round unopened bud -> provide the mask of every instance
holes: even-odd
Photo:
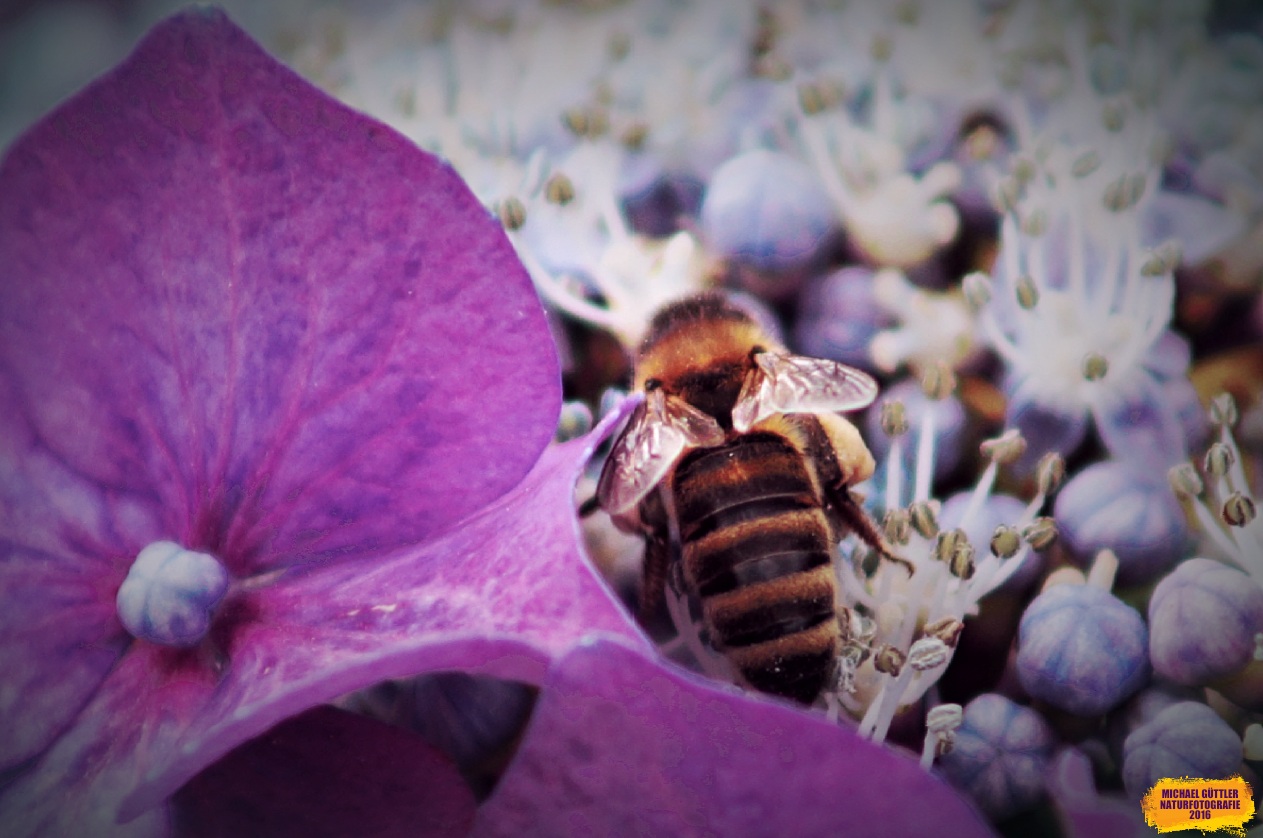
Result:
[[[893,509],[887,511],[883,517],[883,531],[888,541],[898,545],[906,545],[910,539],[910,516],[908,511],[904,509]]]
[[[1078,178],[1082,178],[1091,174],[1098,169],[1102,161],[1101,156],[1095,151],[1090,150],[1076,157],[1071,166],[1071,171],[1074,176]]]
[[[562,406],[554,439],[557,443],[575,439],[585,434],[592,428],[593,420],[591,409],[582,401],[565,401]]]
[[[575,191],[573,183],[564,173],[558,172],[550,177],[545,185],[544,195],[546,200],[551,203],[564,206],[573,200],[575,196]]]
[[[1042,550],[1050,546],[1057,539],[1057,531],[1055,523],[1051,517],[1043,516],[1034,519],[1022,532],[1023,539],[1036,550]]]
[[[927,731],[935,735],[953,732],[959,728],[963,720],[963,709],[960,704],[948,703],[935,706],[928,711],[926,718]]]
[[[1109,362],[1107,358],[1100,353],[1092,352],[1084,356],[1082,363],[1081,371],[1085,380],[1094,382],[1103,379],[1108,372],[1109,366]]]
[[[983,456],[1001,465],[1013,462],[1022,456],[1025,452],[1027,445],[1025,440],[1017,429],[1009,429],[996,438],[983,441],[980,445],[980,451]]]
[[[921,379],[921,386],[924,393],[933,400],[940,401],[951,396],[956,388],[956,377],[950,366],[940,360],[926,369]]]
[[[1037,491],[1043,495],[1051,495],[1061,484],[1065,475],[1065,459],[1059,452],[1052,451],[1046,453],[1041,457],[1036,466],[1036,479]]]
[[[1208,448],[1204,460],[1204,468],[1207,473],[1220,477],[1226,476],[1236,459],[1232,448],[1220,442],[1215,442]]]
[[[937,638],[950,648],[956,648],[963,629],[963,621],[950,617],[944,617],[925,626],[923,632],[925,636]]]
[[[902,401],[894,399],[882,403],[880,411],[880,426],[883,432],[889,437],[894,438],[902,435],[909,430],[909,424],[906,413],[906,409]]]
[[[1041,208],[1034,210],[1023,219],[1021,226],[1022,232],[1031,237],[1039,237],[1047,230],[1048,222],[1048,217],[1046,212]]]
[[[950,649],[943,641],[935,637],[923,637],[912,644],[907,657],[908,664],[918,671],[924,671],[944,665],[950,657]]]
[[[1031,310],[1038,305],[1040,295],[1037,287],[1032,277],[1028,275],[1021,275],[1015,283],[1015,295],[1019,306],[1025,310]]]
[[[224,565],[214,555],[191,550],[171,541],[156,541],[140,550],[116,594],[117,615],[124,628],[135,638],[170,647],[185,648],[197,645],[208,633],[216,610],[228,591],[230,578]]]
[[[1252,499],[1240,492],[1232,492],[1224,502],[1221,512],[1221,516],[1225,523],[1234,527],[1246,527],[1253,521],[1256,515],[1256,508]]]
[[[1209,414],[1211,422],[1219,426],[1230,428],[1234,427],[1238,421],[1239,415],[1235,401],[1230,393],[1222,392],[1212,398]]]
[[[1021,536],[1015,528],[1007,525],[998,525],[995,530],[990,540],[990,551],[999,558],[1004,559],[1010,558],[1016,554],[1020,547],[1021,541]]]
[[[1200,495],[1205,487],[1193,464],[1185,462],[1172,467],[1168,472],[1168,481],[1173,490],[1180,495],[1190,497],[1196,497]]]
[[[876,650],[873,660],[874,668],[879,672],[893,676],[899,675],[907,659],[906,655],[896,647],[889,645],[884,645]]]
[[[513,231],[519,230],[524,224],[526,220],[526,208],[522,201],[515,196],[510,196],[496,206],[496,213],[502,225],[506,230]]]
[[[939,527],[936,514],[938,505],[938,501],[924,500],[919,500],[910,505],[908,512],[911,525],[923,538],[930,539],[934,538],[939,531]]]
[[[992,281],[988,275],[980,271],[975,271],[966,275],[962,281],[962,288],[966,301],[973,310],[977,311],[987,307],[992,297]]]

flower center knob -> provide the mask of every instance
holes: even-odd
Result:
[[[117,610],[124,627],[136,638],[167,646],[182,647],[196,645],[206,634],[216,607],[227,592],[230,577],[221,562],[212,555],[190,550],[172,541],[157,541],[148,545],[139,552],[117,594]]]

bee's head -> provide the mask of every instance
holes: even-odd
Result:
[[[643,389],[649,382],[708,411],[713,407],[720,422],[729,421],[723,407],[735,400],[747,370],[752,364],[751,353],[756,347],[769,348],[775,346],[749,314],[719,293],[709,292],[684,299],[665,306],[653,318],[639,352],[636,365],[636,387]]]

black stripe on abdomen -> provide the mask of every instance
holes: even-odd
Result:
[[[790,599],[769,603],[738,613],[732,613],[713,621],[711,628],[715,641],[727,648],[751,646],[773,640],[810,629],[829,619],[835,618],[835,608],[831,590],[828,594],[808,599]]]
[[[828,532],[820,515],[809,509],[755,520],[696,538],[685,545],[684,555],[689,578],[700,597],[704,597],[813,568],[830,561],[831,553]]]

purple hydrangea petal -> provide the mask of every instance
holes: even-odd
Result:
[[[553,431],[559,398],[557,362],[535,294],[503,233],[451,170],[395,134],[337,104],[273,61],[217,11],[192,11],[157,27],[127,62],[49,116],[9,150],[0,168],[0,399],[0,576],[6,589],[33,592],[1,613],[0,767],[35,758],[88,704],[93,708],[38,767],[75,765],[71,776],[108,800],[156,763],[158,772],[209,688],[213,664],[242,679],[320,635],[299,621],[252,649],[250,604],[267,600],[265,569],[361,567],[359,560],[431,538],[517,484]],[[225,616],[209,660],[164,657],[143,644],[119,660],[126,638],[115,612],[115,594],[138,550],[160,538],[215,554],[247,592]],[[371,666],[359,661],[316,677],[295,664],[290,681],[260,680],[266,699],[236,707],[230,687],[199,718],[208,726],[223,715],[241,723],[216,753],[263,729],[253,714],[268,707],[272,722],[323,698],[303,691],[377,677]],[[362,650],[382,625],[369,620],[361,633],[333,634],[340,644]],[[121,695],[131,703],[104,740],[100,718]],[[212,755],[194,746],[183,752],[187,774]],[[120,755],[136,760],[125,783],[109,762]],[[194,696],[167,705],[167,688]],[[370,590],[362,607],[380,603],[382,591]],[[108,671],[108,690],[92,696]]]
[[[315,708],[288,720],[262,736],[240,746],[179,791],[174,800],[175,825],[181,836],[266,835],[270,836],[359,835],[465,836],[476,811],[474,796],[450,761],[418,736],[357,715],[326,706]]]
[[[556,417],[557,365],[533,291],[506,238],[450,167],[305,85],[216,12],[197,12],[158,27],[129,60],[42,122],[13,147],[3,165],[0,252],[7,270],[1,298],[5,329],[0,365],[10,380],[14,429],[77,476],[156,511],[154,525],[190,549],[210,548],[238,575],[263,568],[349,557],[415,540],[473,511],[520,480],[546,439]],[[530,444],[502,445],[510,429],[523,431]],[[462,467],[474,459],[485,479],[469,480]]]
[[[611,641],[596,640],[576,649],[558,665],[545,684],[523,744],[493,794],[480,808],[473,834],[480,836],[535,834],[606,835],[928,835],[955,836],[991,834],[976,812],[943,782],[908,757],[862,740],[851,730],[799,710],[718,688]]]
[[[180,785],[235,746],[297,712],[383,680],[443,669],[464,669],[516,680],[540,682],[549,663],[587,636],[613,636],[647,649],[648,643],[591,568],[581,550],[572,497],[576,477],[595,446],[625,414],[626,410],[610,415],[589,437],[547,449],[534,471],[515,490],[443,538],[366,566],[354,563],[291,571],[270,585],[243,593],[222,605],[219,642],[224,670],[216,672],[201,659],[202,650],[170,650],[144,644],[123,657],[71,731],[37,765],[28,783],[46,782],[58,792],[42,799],[100,800],[95,806],[122,805],[123,818],[157,805]],[[37,787],[29,784],[0,797],[0,822],[25,806],[22,795]],[[86,817],[88,812],[55,806],[31,817]],[[94,755],[92,767],[67,768]]]
[[[1140,216],[1141,237],[1143,244],[1155,246],[1171,238],[1180,242],[1184,264],[1198,265],[1215,256],[1246,230],[1246,219],[1242,214],[1201,196],[1159,190]]]

